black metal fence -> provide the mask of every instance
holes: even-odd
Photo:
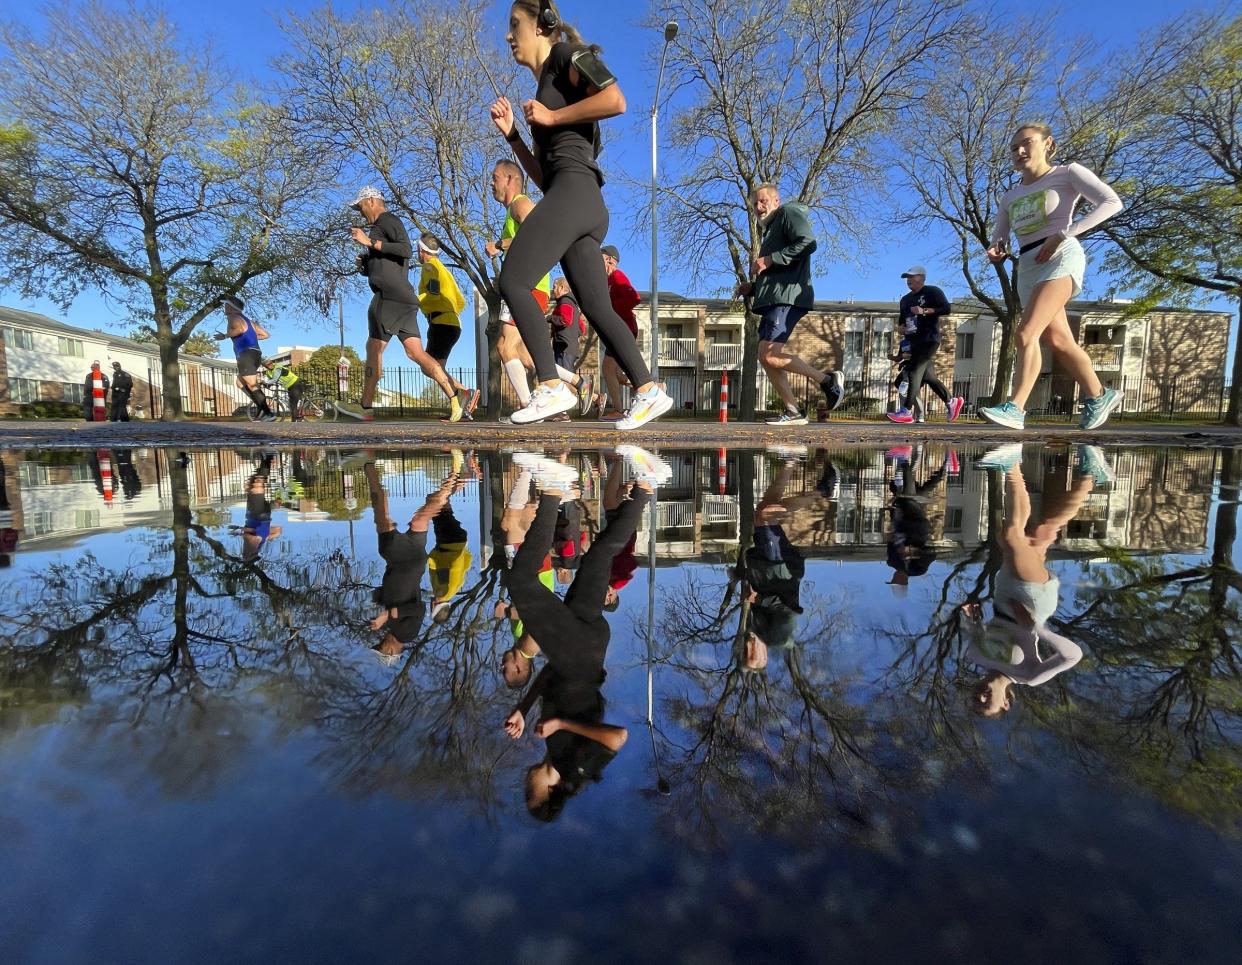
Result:
[[[1104,381],[1123,393],[1123,405],[1112,418],[1220,420],[1227,406],[1229,383],[1222,377],[1182,376],[1168,379],[1124,378]],[[415,366],[384,368],[374,406],[396,417],[428,417],[444,414],[448,407],[441,389]],[[249,402],[226,372],[204,369],[200,372],[182,372],[182,399],[188,415],[224,418],[240,413]],[[676,404],[671,415],[715,421],[719,417],[722,373],[706,371],[700,376],[677,369],[665,369],[659,375]],[[892,377],[848,380],[846,398],[833,418],[881,419],[900,405]],[[1081,395],[1072,380],[1060,375],[1042,374],[1026,407],[1035,418],[1070,421],[1076,419]],[[335,367],[301,368],[302,377],[320,400],[360,401],[364,374],[356,364],[343,379]],[[948,388],[965,400],[964,415],[973,415],[992,390],[991,376],[957,380]],[[790,379],[809,416],[813,418],[824,402],[821,391],[796,375]],[[777,413],[780,401],[765,376],[760,376],[758,398],[761,411]],[[739,417],[740,371],[728,371],[728,418]],[[925,386],[920,397],[929,419],[943,419],[943,403]],[[158,375],[153,372],[149,381],[151,403],[149,416],[158,418],[161,411]],[[502,412],[510,412],[520,404],[508,381],[502,378]],[[474,369],[453,367],[448,373],[460,383],[478,387]],[[584,372],[596,393],[604,390],[599,372]],[[628,388],[623,389],[623,402],[628,402]]]

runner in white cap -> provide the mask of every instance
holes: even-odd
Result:
[[[907,390],[898,410],[888,415],[889,420],[898,423],[910,423],[915,421],[914,411],[922,385],[927,384],[946,405],[948,422],[955,422],[965,401],[959,397],[950,397],[946,388],[934,374],[934,356],[943,338],[940,328],[940,320],[951,313],[951,305],[941,289],[926,284],[926,267],[914,264],[902,274],[910,291],[900,300],[898,326],[910,342],[910,359],[907,365]]]

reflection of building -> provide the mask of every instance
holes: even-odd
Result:
[[[157,529],[170,526],[174,504],[168,461],[177,453],[153,448],[115,449],[1,455],[13,528],[19,531],[18,549],[52,549],[69,545],[93,533],[149,527]],[[343,468],[330,452],[301,450],[286,455],[275,465],[268,483],[272,497],[283,501],[288,523],[315,523],[334,517],[324,506],[351,511],[367,504],[366,483],[353,477],[361,468],[355,460]],[[207,511],[223,515],[244,505],[246,487],[256,462],[232,449],[192,451],[185,472],[188,504],[200,521]],[[423,499],[438,486],[445,473],[449,457],[437,452],[380,454],[379,461],[385,486],[393,498]]]
[[[1054,551],[1078,554],[1098,551],[1102,545],[1135,551],[1194,552],[1206,546],[1217,454],[1211,450],[1150,450],[1110,453],[1118,482],[1093,492],[1077,518],[1067,526]],[[835,500],[816,492],[820,463],[801,463],[785,495],[813,494],[790,513],[782,524],[791,541],[812,557],[883,559],[887,536],[892,474],[878,451],[833,452],[839,486]],[[717,460],[712,454],[680,458],[672,486],[660,488],[656,555],[662,560],[718,558],[737,552],[742,507],[736,495],[717,496]],[[942,557],[972,551],[987,542],[989,522],[989,474],[966,466],[960,474],[947,477],[926,501],[934,546]],[[1037,463],[1033,447],[1026,466],[1033,511],[1037,519],[1043,490],[1066,487],[1073,472],[1069,450],[1052,450]],[[775,472],[776,463],[755,453],[735,451],[728,454],[728,492],[735,494],[739,460],[755,459],[754,499],[758,499]],[[916,471],[924,479],[935,467],[928,461]],[[927,459],[939,458],[940,446],[927,449]],[[999,478],[995,495],[1000,498]]]
[[[1072,302],[1066,314],[1106,385],[1125,390],[1127,411],[1215,411],[1223,395],[1227,340],[1232,318],[1227,313],[1158,307],[1132,317],[1133,306],[1121,301]],[[744,317],[740,303],[722,299],[694,299],[663,291],[660,295],[660,373],[679,407],[691,408],[696,400],[700,411],[715,408],[722,370],[734,380],[741,369]],[[879,401],[887,400],[894,369],[889,357],[897,351],[897,302],[821,301],[799,324],[789,344],[813,365],[843,370],[849,391]],[[954,300],[954,313],[941,324],[944,337],[938,360],[940,377],[971,402],[990,392],[999,353],[999,331],[994,317],[978,301]],[[1043,373],[1031,401],[1032,409],[1055,405],[1064,411],[1076,400],[1076,389],[1046,352]],[[637,312],[645,355],[649,350],[650,300],[646,294]]]
[[[82,405],[85,380],[94,361],[99,361],[104,374],[111,378],[113,361],[117,361],[135,380],[130,406],[132,414],[151,416],[160,403],[162,370],[157,347],[106,333],[73,327],[36,313],[0,307],[0,415],[20,412],[22,406],[38,402],[60,402]],[[245,398],[235,386],[236,366],[234,359],[182,356],[180,360],[180,382],[184,406],[188,412],[230,415]]]

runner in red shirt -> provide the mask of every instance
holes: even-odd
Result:
[[[638,325],[634,310],[640,302],[640,297],[628,278],[618,267],[620,258],[618,249],[612,245],[605,245],[601,249],[612,307],[616,313],[625,323],[637,339]],[[603,356],[603,377],[607,395],[601,395],[600,401],[601,409],[606,403],[608,408],[600,417],[605,420],[614,421],[622,417],[625,411],[622,403],[621,386],[626,381],[621,368],[615,359],[605,353],[602,342],[599,350]]]

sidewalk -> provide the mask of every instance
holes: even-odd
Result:
[[[890,445],[912,441],[933,441],[980,445],[1016,441],[1063,444],[1085,442],[1107,445],[1242,446],[1242,427],[1113,422],[1089,434],[1065,424],[1035,425],[1018,434],[983,422],[935,423],[914,426],[847,421],[778,428],[764,424],[661,422],[624,434],[608,423],[588,420],[540,425],[518,426],[481,422],[450,425],[435,421],[414,421],[268,423],[230,422],[162,422],[96,423],[49,420],[0,420],[0,449],[93,448],[169,446],[183,448],[310,446],[352,447],[387,446],[449,446],[484,449],[505,446],[528,446],[536,448],[609,446],[624,442],[651,447],[691,449],[712,448],[750,448],[783,443],[815,446]]]

